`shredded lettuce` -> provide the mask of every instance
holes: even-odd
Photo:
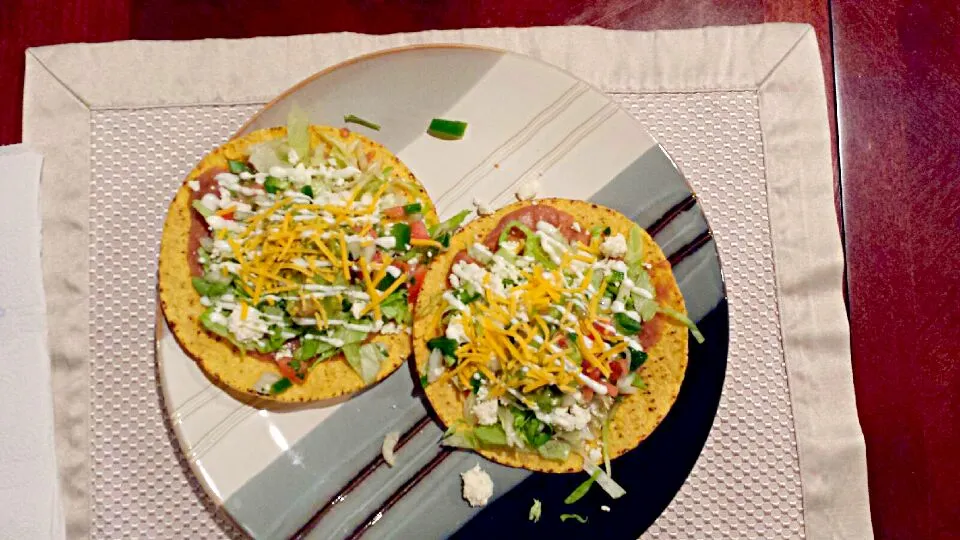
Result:
[[[293,359],[299,361],[304,361],[316,356],[319,351],[321,343],[318,339],[304,339],[301,345],[293,354]]]
[[[601,469],[592,463],[588,458],[584,457],[584,470],[591,475],[596,475],[596,481],[612,499],[617,499],[626,494],[626,491],[608,475],[604,473]]]
[[[352,343],[343,347],[343,351],[349,365],[358,373],[365,383],[370,383],[374,381],[380,369],[381,362],[386,355],[380,345],[375,343],[370,343],[362,345]]]
[[[705,339],[697,327],[695,323],[684,314],[674,309],[667,306],[659,306],[659,311],[664,314],[674,319],[687,327],[698,343],[704,343]]]
[[[486,426],[478,426],[473,429],[473,433],[482,446],[505,446],[507,443],[506,435],[504,429],[498,424]]]
[[[195,290],[202,296],[213,298],[221,296],[230,290],[229,283],[217,282],[211,281],[204,278],[197,277],[193,277],[191,281]]]
[[[578,501],[586,494],[602,472],[598,468],[589,478],[578,486],[564,501],[565,504],[572,504]]]
[[[410,320],[410,311],[408,302],[405,293],[401,291],[396,291],[382,301],[380,305],[381,312],[384,318],[395,321],[400,324],[407,324]]]
[[[308,159],[310,149],[309,120],[307,113],[298,104],[294,103],[287,118],[287,142],[302,160]]]
[[[445,243],[440,239],[446,236],[447,238],[447,242],[449,242],[449,236],[455,232],[472,211],[470,210],[464,210],[459,213],[444,221],[429,228],[429,233],[431,238],[442,243]]]
[[[345,345],[364,342],[368,334],[367,332],[352,330],[342,327],[336,327],[331,333],[330,338],[343,341]]]
[[[627,252],[623,260],[631,269],[638,266],[642,265],[643,257],[643,231],[638,225],[634,225],[629,232],[627,246]]]
[[[586,524],[588,522],[588,518],[583,517],[577,514],[561,514],[560,517],[561,521],[565,522],[569,519],[573,519],[577,521],[582,524]]]
[[[262,345],[256,345],[257,350],[262,353],[271,353],[280,349],[286,340],[282,335],[281,327],[275,326],[273,328]]]
[[[518,433],[522,434],[526,442],[533,448],[538,448],[544,444],[552,438],[554,432],[553,427],[537,419],[533,411],[528,410],[514,409],[514,428]]]
[[[257,144],[251,147],[250,152],[249,161],[258,172],[267,173],[273,166],[282,166],[286,165],[285,161],[281,159],[278,152],[281,145],[281,141],[275,139]]]
[[[460,448],[471,449],[477,449],[480,445],[472,429],[458,429],[459,424],[454,423],[445,433],[441,441],[441,445]]]
[[[602,454],[606,471],[607,474],[612,476],[612,468],[609,453],[609,417],[604,422],[601,432],[602,442]]]
[[[652,319],[658,311],[659,307],[655,300],[639,297],[639,295],[634,295],[634,307],[643,322],[646,322]]]
[[[533,503],[529,511],[528,518],[531,521],[535,523],[539,521],[542,511],[542,506],[541,501],[537,499],[533,499]]]
[[[568,443],[555,439],[551,439],[536,449],[540,455],[546,459],[563,462],[568,458],[571,448]]]
[[[210,216],[214,214],[214,211],[210,209],[206,206],[199,200],[194,200],[192,203],[192,207],[205,218]]]
[[[557,266],[543,249],[537,236],[531,229],[519,221],[511,221],[505,225],[498,239],[498,245],[507,240],[511,231],[514,229],[521,231],[525,236],[524,251],[526,255],[532,257],[546,269],[553,269]]]

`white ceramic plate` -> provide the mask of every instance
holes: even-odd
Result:
[[[708,337],[707,347],[691,346],[691,366],[675,407],[649,440],[619,460],[617,477],[630,493],[615,504],[630,508],[627,521],[592,516],[591,534],[636,538],[668,504],[696,460],[715,413],[725,368],[727,319],[719,259],[704,217],[689,186],[664,151],[637,122],[602,93],[560,69],[531,58],[499,50],[451,45],[413,47],[380,52],[352,60],[311,77],[266,106],[239,133],[283,124],[293,102],[307,110],[312,123],[342,125],[343,114],[355,114],[382,124],[380,133],[351,125],[395,151],[426,187],[444,218],[480,200],[495,208],[511,201],[520,185],[535,184],[538,195],[590,200],[620,210],[651,231],[672,260],[690,312]],[[378,386],[332,406],[267,407],[261,400],[238,401],[210,383],[161,322],[156,346],[165,403],[186,458],[209,494],[254,538],[282,538],[297,534],[317,538],[358,537],[428,538],[452,535],[471,536],[492,523],[519,534],[526,526],[531,494],[550,504],[555,496],[561,498],[583,479],[573,475],[541,475],[488,463],[474,453],[442,451],[437,443],[442,432],[417,396],[411,370],[402,368]],[[494,478],[498,501],[483,511],[469,507],[459,498],[459,473],[479,461]],[[441,141],[424,133],[434,117],[468,121],[467,137],[460,141]],[[396,468],[385,466],[379,456],[383,436],[392,430],[403,433]],[[554,519],[529,532],[544,536],[561,523]],[[709,367],[697,367],[698,355],[710,357]],[[673,451],[680,443],[688,452]]]

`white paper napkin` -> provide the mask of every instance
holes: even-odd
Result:
[[[38,198],[42,156],[22,144],[0,148],[0,264],[0,430],[0,538],[65,538],[63,515],[55,460],[50,359],[47,351],[45,301],[42,280],[40,252],[41,231]]]

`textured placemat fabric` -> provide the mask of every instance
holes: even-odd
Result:
[[[218,513],[187,467],[164,415],[153,363],[130,360],[151,358],[154,334],[156,253],[162,221],[172,192],[203,153],[231,135],[258,105],[101,110],[92,114],[92,167],[90,269],[91,296],[92,462],[92,530],[94,537],[115,538],[127,531],[142,531],[157,538],[234,536],[239,532]],[[715,427],[697,466],[673,503],[650,530],[650,537],[758,537],[797,538],[803,536],[802,499],[792,413],[779,333],[775,285],[767,213],[757,94],[745,91],[678,94],[615,93],[612,97],[636,117],[662,142],[695,187],[716,234],[727,281],[731,320],[728,373]],[[137,193],[134,205],[118,193]]]
[[[153,362],[155,257],[163,213],[174,187],[202,153],[225,139],[261,104],[303,77],[350,57],[384,48],[417,43],[463,42],[500,47],[539,57],[566,68],[608,92],[664,143],[697,190],[717,237],[730,299],[730,360],[721,408],[703,455],[676,499],[651,529],[650,537],[871,537],[864,451],[853,396],[847,325],[840,292],[842,260],[832,203],[829,140],[822,75],[815,37],[806,25],[767,24],[660,32],[625,32],[583,27],[438,31],[380,36],[341,34],[195,42],[140,42],[60,46],[28,50],[24,95],[24,140],[45,154],[41,201],[44,229],[44,285],[47,292],[59,462],[70,537],[99,536],[194,537],[236,535],[238,531],[214,509],[184,464],[163,413]],[[248,70],[250,58],[287,58]]]

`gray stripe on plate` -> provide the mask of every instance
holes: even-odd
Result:
[[[691,195],[685,180],[661,146],[655,145],[641,155],[593,195],[589,201],[618,210],[646,229],[672,208]]]
[[[383,438],[390,431],[406,431],[425,415],[423,404],[413,396],[413,382],[409,370],[402,367],[380,384],[341,405],[339,409],[251,479],[225,501],[224,506],[233,518],[254,538],[286,538],[294,533],[368,463],[380,455]]]
[[[379,454],[383,436],[390,431],[405,431],[426,413],[422,403],[414,397],[412,376],[408,369],[400,369],[383,383],[348,402],[226,501],[225,507],[246,530],[256,538],[281,538],[293,533]],[[379,517],[370,535],[379,538],[441,537],[450,534],[480,511],[463,504],[445,505],[442,515],[430,511],[442,500],[459,500],[461,486],[459,474],[479,462],[494,479],[497,494],[505,493],[531,473],[491,463],[473,453],[457,451],[451,454],[411,487],[409,492]],[[680,173],[660,146],[649,149],[593,196],[590,201],[617,209],[647,227],[691,195]],[[431,423],[399,453],[397,468],[381,467],[364,479],[350,495],[333,507],[309,534],[309,538],[344,537],[368,519],[394,492],[440,452],[436,443],[442,430]],[[723,296],[709,286],[718,281],[708,263],[716,246],[712,240],[677,264],[676,271],[685,295],[693,299],[705,294],[705,302],[691,303],[691,312],[697,320]],[[698,206],[680,213],[656,236],[659,242],[679,248],[706,228]],[[637,188],[653,185],[656,193]]]

